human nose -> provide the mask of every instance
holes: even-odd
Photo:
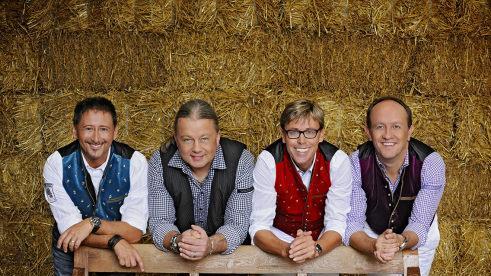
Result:
[[[196,140],[192,145],[192,151],[195,152],[199,152],[201,148],[199,140]]]
[[[307,138],[305,136],[305,132],[301,132],[297,140],[297,141],[299,144],[303,144]]]
[[[384,139],[388,139],[391,138],[392,132],[391,133],[391,128],[387,127],[385,129],[384,127],[383,137]]]

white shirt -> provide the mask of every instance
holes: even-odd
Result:
[[[82,215],[65,190],[62,183],[63,174],[62,158],[58,150],[48,157],[43,170],[43,175],[45,186],[45,197],[49,204],[59,231],[61,234],[73,225],[82,221]],[[148,208],[147,197],[148,193],[147,186],[147,175],[148,165],[145,156],[136,150],[130,160],[130,188],[128,194],[120,208],[120,212],[122,216],[121,220],[140,230],[145,234],[146,231],[148,216]],[[106,160],[102,165],[97,168],[90,167],[83,156],[83,160],[94,186],[96,195],[98,194],[101,179],[109,157],[109,152]],[[47,192],[49,186],[49,196]]]
[[[276,200],[277,194],[275,189],[276,171],[276,164],[274,158],[270,152],[266,151],[262,151],[257,160],[255,168],[253,173],[254,183],[253,205],[251,217],[251,224],[249,231],[252,242],[256,232],[260,230],[269,230],[278,238],[289,243],[295,238],[273,226],[273,221],[276,215]],[[324,228],[321,233],[328,231],[335,231],[344,237],[346,226],[347,215],[350,210],[350,200],[352,185],[351,165],[348,155],[339,149],[334,155],[330,162],[330,176],[331,186],[327,194],[325,209],[324,224]],[[314,164],[305,172],[302,172],[296,167],[303,182],[308,190]]]

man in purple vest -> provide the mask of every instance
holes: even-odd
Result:
[[[384,263],[393,259],[395,253],[406,248],[418,249],[421,273],[428,276],[439,239],[439,233],[436,213],[445,185],[445,166],[442,157],[430,147],[411,137],[413,130],[411,109],[401,100],[394,97],[383,97],[373,101],[367,111],[365,132],[370,140],[362,145],[351,156],[353,171],[353,189],[350,210],[344,243],[362,252],[374,255],[377,260]]]
[[[340,245],[346,226],[346,218],[350,208],[351,178],[351,168],[348,155],[324,140],[324,113],[317,103],[307,100],[297,100],[286,106],[280,118],[280,129],[281,137],[261,152],[254,170],[254,184],[253,207],[249,232],[256,246],[267,252],[275,254],[299,263],[321,255]]]

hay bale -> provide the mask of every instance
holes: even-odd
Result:
[[[38,37],[45,35],[51,31],[56,27],[55,21],[56,9],[58,4],[58,0],[32,0],[27,3],[26,8],[26,22],[27,30]]]
[[[18,210],[7,213],[0,211],[0,218],[2,221],[0,228],[0,253],[2,257],[0,272],[4,275],[48,275],[52,274],[51,241],[51,220],[45,214],[37,212],[22,210]]]
[[[461,233],[463,242],[461,245],[461,250],[462,258],[460,264],[461,269],[460,272],[464,275],[489,275],[491,272],[491,227],[489,224],[491,221],[488,216],[488,219],[481,222],[466,221],[461,224]]]
[[[258,24],[266,29],[274,30],[278,30],[281,26],[280,22],[284,19],[284,11],[282,7],[282,0],[256,0],[255,3],[257,11],[258,17]]]
[[[0,211],[8,213],[17,210],[23,210],[30,212],[31,210],[36,209],[40,201],[44,201],[43,191],[42,170],[45,160],[41,154],[37,153],[36,155],[18,154],[4,156],[2,164],[0,164],[0,188],[2,200],[2,204],[0,207]]]
[[[423,95],[430,96],[450,97],[458,99],[466,96],[470,94],[478,96],[489,96],[489,74],[491,66],[491,61],[488,42],[485,40],[462,38],[455,41],[431,42],[425,44],[421,51],[422,62],[419,68],[415,73],[421,84],[419,92]]]
[[[484,170],[490,170],[489,164],[491,163],[491,99],[488,97],[483,97],[470,95],[459,99],[456,107],[457,121],[457,127],[455,135],[455,158],[466,164],[480,164]]]
[[[15,100],[15,105],[13,109],[13,115],[15,126],[14,130],[16,139],[16,149],[25,154],[30,155],[34,155],[43,151],[43,139],[41,131],[42,123],[40,113],[41,105],[42,105],[39,97],[35,95],[18,95],[14,96]]]
[[[108,0],[104,1],[90,1],[89,4],[90,21],[91,29],[122,30],[131,30],[136,28],[136,20],[139,16],[136,13],[136,0]]]
[[[458,161],[452,160],[446,162],[446,185],[444,193],[439,206],[439,214],[448,218],[456,220],[463,219],[487,219],[491,218],[491,203],[489,200],[489,191],[491,191],[491,182],[487,180],[491,179],[491,171],[482,169],[475,166],[461,166]]]
[[[0,140],[0,156],[3,156],[5,154],[10,154],[16,151],[15,142],[16,144],[15,125],[15,121],[12,115],[15,104],[14,98],[4,95],[0,95],[0,133],[2,133]]]
[[[115,89],[120,90],[156,87],[166,84],[166,66],[165,62],[169,55],[168,45],[164,43],[166,39],[161,39],[152,35],[139,35],[128,33],[111,33],[86,32],[68,34],[54,33],[47,38],[47,46],[42,50],[46,52],[46,60],[40,73],[40,79],[47,89],[51,90],[72,88],[76,89],[101,91]]]
[[[135,4],[135,12],[137,20],[138,29],[145,32],[164,33],[168,30],[174,25],[176,21],[176,17],[175,12],[179,5],[179,1],[171,0],[167,0],[163,1],[159,0],[137,0]]]
[[[452,145],[454,113],[452,103],[448,100],[436,98],[429,98],[418,96],[405,96],[404,99],[413,112],[413,121],[414,129],[413,136],[434,148],[446,160],[450,159],[452,155]]]
[[[432,2],[431,8],[432,12],[431,25],[434,36],[445,37],[456,35],[462,35],[472,37],[484,37],[490,34],[490,9],[489,2],[480,0],[481,1],[440,1]]]
[[[220,22],[223,27],[228,34],[242,34],[246,35],[253,27],[257,26],[258,22],[257,13],[257,9],[254,0],[244,0],[240,1],[235,0],[231,1],[219,1],[218,5],[218,12],[221,16],[223,20],[223,23]]]
[[[88,29],[90,24],[89,11],[89,0],[65,0],[63,1],[59,1],[57,4],[55,16],[56,16],[55,20],[57,29],[64,29],[70,31],[79,31]]]
[[[24,27],[25,23],[22,17],[23,1],[2,1],[0,4],[0,30],[6,33],[17,32]]]
[[[459,223],[454,220],[449,219],[442,216],[440,211],[439,214],[439,220],[440,242],[437,248],[434,260],[432,265],[431,272],[432,275],[459,275],[459,270],[457,266],[460,256],[459,257],[460,239],[461,235]]]
[[[5,41],[0,40],[0,68],[3,68],[0,71],[0,93],[6,93],[14,91],[22,91],[34,89],[38,87],[37,79],[38,67],[38,59],[37,54],[33,48],[29,37],[23,34],[5,34]]]
[[[176,103],[177,97],[172,93],[165,89],[154,89],[156,90],[134,91],[128,95],[129,110],[128,111],[128,135],[125,141],[131,146],[140,151],[148,157],[159,147],[161,143],[168,140],[173,133],[172,127],[174,115],[177,111],[179,105]]]
[[[351,97],[347,98],[340,98],[329,96],[329,92],[322,93],[324,92],[316,92],[316,97],[312,98],[312,100],[318,103],[324,111],[325,115],[325,139],[329,142],[337,146],[348,154],[356,150],[357,146],[366,141],[366,136],[363,129],[365,114],[363,107],[359,104],[364,102],[358,98]]]

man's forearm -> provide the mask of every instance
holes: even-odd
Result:
[[[283,257],[288,258],[289,254],[288,252],[290,244],[277,238],[271,231],[267,230],[259,230],[254,236],[254,244],[264,251],[270,253]]]
[[[358,231],[360,232],[356,232],[351,235],[349,245],[355,249],[361,252],[368,254],[373,254],[376,249],[375,247],[376,239],[370,237],[365,233],[362,231]]]
[[[124,238],[128,243],[135,243],[139,242],[142,236],[142,231],[132,226],[125,222],[121,221],[112,221],[102,220],[100,229],[95,233],[98,235],[107,235],[112,236],[117,234]]]
[[[337,247],[341,244],[341,235],[338,233],[334,231],[327,231],[322,234],[322,235],[317,241],[317,242],[321,247],[323,250],[322,249],[322,253],[326,253],[332,250]]]
[[[108,248],[108,243],[109,239],[114,235],[106,235],[90,234],[82,243],[82,245],[85,245],[90,247],[103,248]]]

